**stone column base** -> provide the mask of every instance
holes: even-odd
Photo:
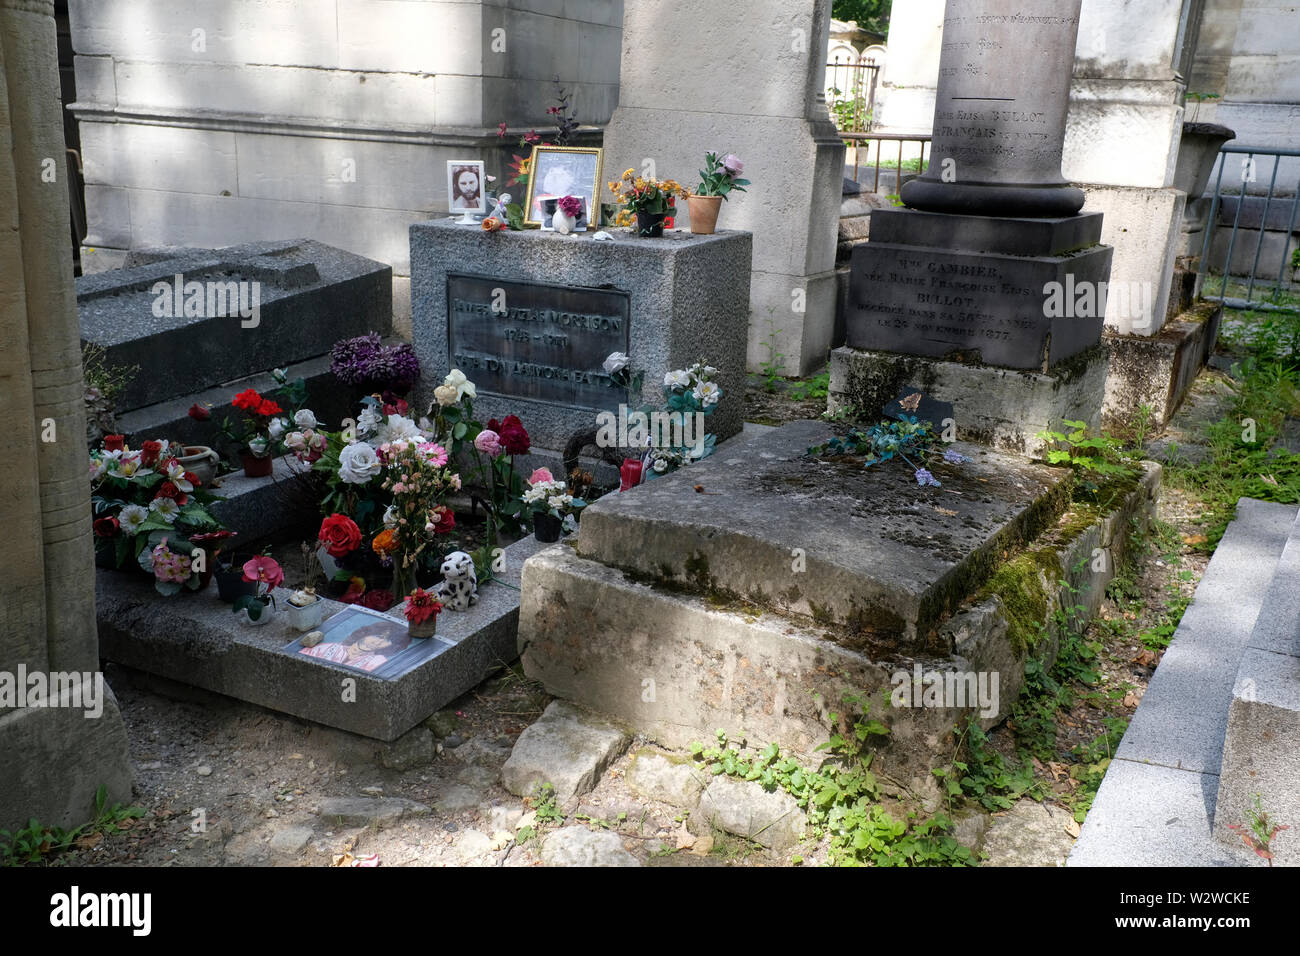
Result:
[[[102,712],[98,717],[88,717],[83,709],[70,707],[48,707],[10,710],[0,717],[0,764],[6,768],[0,776],[0,828],[16,832],[34,818],[44,825],[70,828],[95,817],[95,794],[100,785],[106,786],[106,806],[129,803],[133,791],[126,731],[115,696],[105,682]]]
[[[1068,419],[1085,421],[1094,428],[1100,424],[1101,399],[1105,388],[1108,360],[1101,346],[1081,354],[1045,373],[966,364],[906,355],[841,347],[832,352],[830,370],[829,411],[833,413],[852,408],[868,420],[908,387],[920,388],[933,399],[953,404],[958,440],[976,442],[1019,454],[1038,455],[1045,444],[1033,436]]]

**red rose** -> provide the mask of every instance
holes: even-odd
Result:
[[[117,517],[110,517],[99,518],[93,522],[93,527],[95,535],[101,537],[113,537],[120,529],[120,523]]]
[[[157,463],[162,447],[161,442],[156,440],[150,440],[143,443],[141,451],[141,464],[146,467],[151,467]]]
[[[155,495],[155,499],[160,498],[168,498],[178,501],[185,496],[172,481],[164,481],[160,485]]]
[[[436,517],[434,521],[434,534],[444,534],[450,532],[455,526],[455,520],[453,511],[448,507],[444,506],[440,506],[433,511]]]
[[[361,544],[361,533],[355,522],[348,516],[336,513],[329,516],[323,520],[317,539],[325,545],[328,553],[331,557],[340,558],[355,550]]]
[[[125,447],[124,435],[117,434],[115,435],[105,435],[103,446],[105,451],[123,451]]]
[[[519,418],[513,415],[508,415],[501,424],[498,433],[501,445],[505,448],[506,452],[512,455],[525,454],[530,450],[530,439]]]
[[[189,471],[185,471],[183,476],[186,481],[190,482],[193,486],[198,486],[202,484],[201,480],[193,473]]]
[[[209,409],[196,403],[192,405],[188,412],[189,416],[194,419],[200,421],[205,421],[211,418],[211,413]]]
[[[489,420],[487,425],[487,429],[499,434],[501,430],[501,423],[494,418]]]
[[[260,416],[273,416],[282,412],[282,407],[270,399],[262,399],[256,409],[256,414]]]
[[[232,406],[245,410],[255,410],[262,401],[261,396],[253,389],[248,389],[236,395],[232,402]]]
[[[396,603],[393,593],[387,590],[379,589],[369,589],[361,598],[359,602],[364,607],[378,611],[386,611]]]

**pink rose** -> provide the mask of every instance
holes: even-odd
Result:
[[[549,469],[543,467],[535,470],[528,479],[529,486],[545,482],[552,482],[554,479]]]
[[[474,439],[474,445],[477,450],[491,458],[497,458],[502,452],[499,436],[496,432],[486,428]]]

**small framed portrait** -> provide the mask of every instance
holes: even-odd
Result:
[[[553,228],[551,220],[559,201],[567,197],[573,197],[581,201],[581,214],[575,228],[580,231],[586,230],[592,209],[598,208],[603,160],[603,149],[597,148],[534,146],[531,160],[525,221],[547,229]]]
[[[486,214],[485,172],[483,160],[448,160],[447,165],[449,208],[450,212],[465,214],[473,213]]]
[[[322,641],[310,647],[303,646],[301,637],[282,648],[285,653],[331,663],[383,679],[392,679],[410,670],[412,666],[440,653],[452,645],[436,637],[412,640],[406,623],[357,605],[352,605],[329,618],[321,628]]]

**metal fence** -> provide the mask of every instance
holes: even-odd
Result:
[[[893,164],[895,177],[893,185],[895,194],[900,188],[903,180],[904,166],[908,166],[908,172],[919,173],[924,170],[928,161],[928,152],[932,137],[928,134],[845,133],[841,135],[847,146],[854,146],[853,180],[860,183],[859,172],[864,144],[874,143],[874,177],[872,191],[879,192],[882,157],[886,143],[897,143],[897,156],[893,162],[883,164],[887,172]],[[917,167],[914,171],[910,167],[914,161],[912,157],[904,158],[904,147],[905,143],[916,143],[919,147],[919,155],[915,160]],[[871,148],[869,144],[866,153],[870,156]],[[868,159],[867,170],[872,168]]]
[[[1229,144],[1221,148],[1212,201],[1206,224],[1196,285],[1204,299],[1221,302],[1230,308],[1270,310],[1284,306],[1283,297],[1297,290],[1286,278],[1292,267],[1291,237],[1300,219],[1300,178],[1299,174],[1290,195],[1278,194],[1280,172],[1285,158],[1300,157],[1300,150]],[[1204,289],[1220,218],[1225,209],[1225,201],[1231,208],[1231,230],[1222,264],[1218,295],[1207,294]],[[1256,288],[1266,289],[1270,282],[1261,282],[1261,259],[1268,235],[1280,232],[1273,244],[1281,259],[1274,279],[1270,266],[1264,278],[1271,279],[1272,293],[1268,298],[1255,298]],[[1239,192],[1224,194],[1224,170],[1234,166],[1229,158],[1242,156]],[[1261,171],[1257,157],[1272,157],[1272,170]],[[1234,258],[1242,248],[1251,265],[1244,269]],[[1269,172],[1267,193],[1260,192],[1261,172]],[[1250,250],[1251,232],[1256,232],[1253,254]],[[1290,176],[1286,174],[1282,186],[1291,187]],[[1244,295],[1228,294],[1239,290],[1244,285]],[[1256,208],[1259,212],[1257,227],[1254,222]],[[1243,211],[1251,211],[1243,223]]]
[[[862,60],[837,57],[827,65],[826,82],[829,106],[838,127],[845,132],[864,132],[870,129],[874,113],[877,84],[881,67],[870,59]]]

